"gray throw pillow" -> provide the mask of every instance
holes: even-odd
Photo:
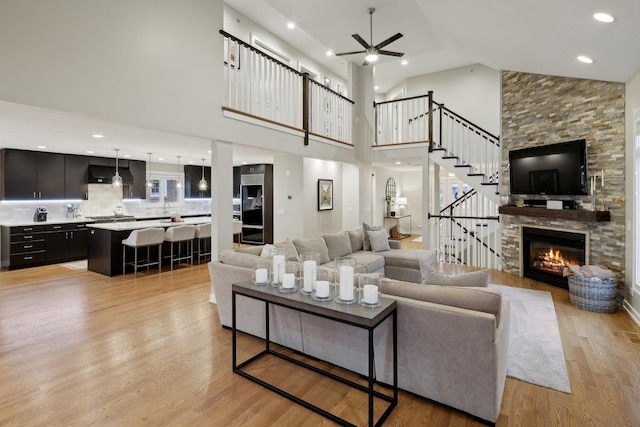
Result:
[[[323,237],[326,243],[330,260],[332,260],[338,257],[342,257],[351,254],[352,251],[351,246],[351,242],[348,234],[345,230],[341,232],[325,235]]]
[[[294,239],[293,242],[295,246],[298,253],[320,253],[320,264],[324,264],[330,261],[328,250],[325,240],[321,237],[314,237],[316,238],[302,239]]]
[[[295,245],[294,245],[292,240],[286,239],[285,241],[274,244],[275,248],[282,250],[286,250],[287,254],[287,260],[292,261],[299,261],[299,255]]]
[[[374,252],[388,251],[390,248],[389,242],[386,230],[381,230],[377,231],[366,231],[370,241],[371,249]]]
[[[370,231],[376,231],[385,230],[384,226],[383,225],[375,226],[371,226],[363,222],[362,224],[363,230],[363,250],[367,251],[371,251],[371,246],[368,234],[367,232]]]
[[[358,228],[353,230],[349,230],[348,233],[351,244],[351,253],[356,252],[363,249],[363,231],[362,226]]]

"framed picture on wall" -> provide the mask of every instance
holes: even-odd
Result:
[[[325,76],[324,81],[325,86],[331,90],[332,82],[330,78]]]
[[[333,180],[323,179],[318,179],[318,211],[333,210]]]
[[[237,67],[239,70],[240,66],[239,49],[239,44],[237,41],[226,38],[224,38],[224,53],[225,65],[229,65],[233,68]]]

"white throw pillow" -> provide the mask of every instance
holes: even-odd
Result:
[[[265,244],[262,249],[260,256],[264,258],[269,258],[273,256],[275,251],[277,251],[277,248],[273,245],[269,244]]]
[[[369,238],[371,249],[373,252],[377,252],[386,251],[390,250],[390,247],[386,230],[379,230],[375,231],[366,231]]]

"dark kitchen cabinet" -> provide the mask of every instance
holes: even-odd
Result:
[[[89,159],[87,156],[75,155],[65,155],[65,199],[81,199],[86,200],[88,197],[88,171]]]
[[[85,224],[77,224],[69,224],[51,225],[45,235],[45,263],[51,263],[86,258],[88,250],[88,231]]]
[[[211,167],[204,167],[204,176],[207,182],[207,190],[201,191],[199,188],[199,183],[202,178],[202,166],[190,165],[184,165],[185,181],[185,198],[211,198]]]
[[[236,198],[240,198],[241,196],[241,168],[240,166],[237,166],[233,167],[233,197]]]
[[[0,191],[2,200],[61,199],[65,199],[65,158],[63,154],[10,149],[2,149],[0,156],[3,177]]]
[[[123,196],[126,199],[146,199],[146,161],[128,160],[128,167],[132,175],[134,180],[133,184],[124,185]]]

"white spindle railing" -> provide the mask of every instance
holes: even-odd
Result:
[[[351,125],[352,106],[353,102],[337,93],[325,87],[314,81],[309,80],[309,132],[329,138],[348,143],[352,143],[351,136],[352,132]]]
[[[429,95],[424,95],[400,100],[376,103],[376,145],[429,142],[428,126],[429,114]]]
[[[239,112],[345,143],[352,144],[352,101],[347,98],[312,80],[298,71],[223,31],[220,31],[224,38],[224,51],[225,75],[227,86],[225,106]],[[305,91],[308,91],[308,104],[304,104]],[[308,112],[308,127],[305,121],[305,112]]]
[[[486,268],[501,269],[501,258],[500,254],[501,240],[498,211],[498,206],[487,198],[474,191],[471,191],[449,206],[441,211],[440,215],[432,216],[438,223],[437,247],[439,248],[440,260],[443,262],[476,266]]]

